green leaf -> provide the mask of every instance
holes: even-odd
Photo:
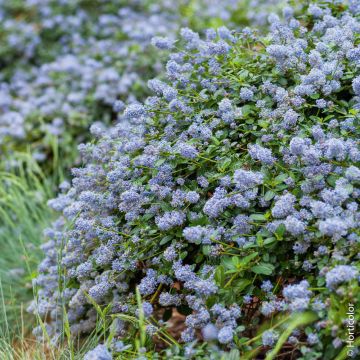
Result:
[[[244,251],[246,249],[254,248],[256,248],[259,246],[255,243],[249,243],[251,242],[247,243],[243,246]]]
[[[215,97],[213,98],[223,97],[224,95],[224,90],[222,89],[220,89],[216,91],[213,96]]]
[[[263,214],[252,214],[251,216],[250,214],[250,219],[256,221],[266,221],[267,219],[265,215]]]
[[[285,234],[286,228],[284,224],[283,223],[279,225],[275,231],[275,235],[279,241],[280,240],[283,239],[283,235]]]
[[[259,232],[256,236],[256,242],[261,248],[263,245],[263,238],[261,234]]]
[[[288,174],[282,173],[284,174],[281,174],[275,177],[274,182],[275,186],[277,184],[279,184],[281,183],[289,177]]]
[[[232,161],[231,158],[226,158],[222,160],[217,164],[217,167],[220,172],[224,172],[231,164]]]
[[[251,285],[251,281],[247,279],[242,279],[238,280],[233,284],[235,289],[236,289],[236,292],[240,292],[246,288],[250,283]]]
[[[238,257],[234,256],[233,258],[232,256],[232,262],[235,267],[239,267],[240,263],[240,261]]]
[[[155,162],[155,166],[158,167],[163,164],[166,160],[166,158],[162,158],[160,159]]]
[[[249,339],[248,337],[243,337],[238,340],[238,344],[240,345],[247,342]]]
[[[339,178],[339,176],[337,175],[331,175],[327,177],[326,181],[330,186],[335,187],[336,183],[336,182]]]
[[[262,120],[260,120],[259,122],[258,120],[258,125],[263,128],[265,128],[265,129],[269,127],[270,123],[266,121]]]
[[[163,237],[161,241],[160,240],[160,245],[163,245],[167,243],[172,240],[173,237],[170,235],[166,235],[168,236]]]
[[[204,255],[200,253],[199,252],[195,258],[195,263],[199,264],[199,263],[203,261],[204,257]]]
[[[230,257],[224,257],[222,260],[222,265],[227,269],[233,269],[234,267],[232,260],[232,258]]]
[[[252,107],[249,105],[245,105],[241,108],[241,112],[243,116],[246,116],[250,114]]]
[[[154,217],[154,215],[152,214],[145,214],[142,218],[143,221],[147,221]]]
[[[226,355],[226,356],[224,360],[236,360],[240,359],[240,353],[238,349],[233,349],[227,354]]]
[[[267,275],[271,275],[274,269],[275,269],[274,265],[273,265],[269,263],[259,263],[259,264],[252,267],[251,269],[254,273],[259,274]]]
[[[360,110],[354,109],[350,109],[349,112],[351,115],[356,115],[359,111]]]
[[[264,240],[264,245],[268,245],[273,243],[276,242],[276,238],[272,237],[268,238]]]
[[[240,260],[241,265],[243,265],[243,266],[247,264],[252,260],[258,256],[258,252],[255,252],[245,257]]]
[[[208,219],[205,217],[199,217],[201,218],[197,218],[189,221],[193,225],[201,225],[203,226],[208,224]]]
[[[249,71],[245,69],[241,69],[243,70],[239,71],[237,75],[240,81],[244,81],[249,75]]]
[[[264,198],[264,200],[267,201],[269,201],[274,198],[275,194],[276,195],[274,191],[270,190],[269,190],[265,193]]]
[[[243,325],[238,326],[235,330],[237,332],[241,332],[245,330],[247,328]]]
[[[225,282],[225,271],[223,266],[221,265],[219,266],[218,266],[215,272],[215,280],[217,284],[222,288]]]
[[[205,245],[203,246],[202,247],[202,253],[206,256],[208,256],[209,255],[211,251],[211,247],[209,245]]]
[[[214,136],[210,138],[212,139],[212,140],[216,145],[220,145],[220,141]]]

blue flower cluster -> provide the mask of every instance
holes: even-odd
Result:
[[[34,283],[38,290],[38,299],[31,306],[32,311],[50,320],[49,331],[55,338],[60,331],[64,305],[73,334],[87,334],[95,327],[96,313],[91,301],[108,308],[112,317],[138,316],[136,289],[140,292],[148,324],[156,327],[165,309],[173,315],[175,309],[186,316],[181,340],[190,345],[202,341],[215,342],[219,349],[242,348],[241,331],[250,336],[262,320],[281,312],[296,313],[310,311],[316,314],[317,320],[309,326],[311,332],[295,331],[288,340],[299,350],[306,342],[307,350],[321,355],[326,345],[333,352],[340,346],[328,340],[343,338],[346,329],[342,320],[331,315],[343,307],[344,299],[360,306],[359,291],[359,169],[360,153],[358,140],[360,111],[359,74],[360,9],[355,5],[347,6],[335,2],[304,4],[299,17],[289,8],[284,9],[284,17],[269,16],[270,30],[265,37],[248,28],[234,32],[224,27],[206,32],[204,37],[188,28],[182,29],[175,49],[173,40],[155,37],[152,44],[172,51],[166,66],[167,79],[148,81],[153,94],[141,104],[131,104],[119,116],[119,124],[101,132],[97,140],[80,147],[85,166],[73,169],[72,186],[49,204],[63,214],[46,233],[49,240],[43,247],[45,255]],[[278,330],[270,329],[258,337],[265,349],[274,346],[279,336]],[[133,324],[125,322],[118,336],[125,339]]]

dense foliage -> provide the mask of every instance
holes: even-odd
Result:
[[[119,113],[119,124],[109,129],[93,126],[92,131],[97,140],[79,147],[85,166],[73,169],[72,184],[63,184],[63,193],[49,204],[64,215],[45,233],[49,240],[43,247],[46,257],[39,267],[38,298],[32,305],[32,311],[51,322],[45,325],[48,333],[55,341],[63,329],[64,309],[72,334],[87,334],[95,328],[99,312],[113,321],[109,348],[100,344],[87,358],[111,359],[110,351],[131,357],[131,342],[138,334],[139,322],[146,325],[147,335],[141,334],[139,352],[145,353],[164,340],[167,323],[186,314],[180,340],[171,338],[174,345],[164,356],[206,356],[219,359],[223,351],[266,353],[280,340],[302,359],[332,359],[339,353],[348,337],[346,314],[349,303],[354,304],[359,317],[359,213],[358,206],[360,174],[359,125],[360,71],[360,4],[356,1],[323,1],[303,5],[298,17],[290,7],[286,7],[281,18],[273,14],[269,17],[270,33],[263,37],[248,28],[234,32],[223,26],[216,31],[209,28],[204,37],[185,27],[176,43],[173,38],[155,38],[152,44],[172,51],[166,66],[167,79],[148,81],[148,87],[154,93],[143,104],[135,102]],[[291,320],[307,327],[291,328]],[[290,329],[287,339],[280,336],[285,329]],[[177,340],[187,343],[184,348],[177,347]],[[43,333],[41,326],[34,332]]]

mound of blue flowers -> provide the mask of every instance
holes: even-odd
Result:
[[[165,78],[149,80],[148,87],[153,93],[144,103],[135,101],[119,114],[119,123],[109,129],[93,126],[94,141],[80,146],[84,166],[73,169],[72,183],[64,185],[62,194],[49,205],[63,214],[46,233],[49,240],[43,247],[45,256],[34,284],[38,287],[38,298],[31,310],[47,321],[47,333],[56,340],[63,329],[64,311],[72,333],[80,336],[94,330],[100,308],[112,324],[112,343],[98,346],[92,353],[103,352],[106,358],[128,351],[128,344],[139,335],[139,321],[146,325],[147,338],[140,350],[145,353],[160,343],[166,344],[165,358],[178,355],[220,358],[226,352],[236,350],[239,355],[251,351],[262,356],[280,342],[301,359],[332,359],[345,347],[348,331],[344,317],[349,303],[360,309],[359,274],[359,211],[358,206],[360,174],[359,126],[360,80],[360,4],[356,1],[329,1],[306,4],[296,10],[286,7],[281,18],[273,14],[269,17],[270,32],[264,37],[249,28],[233,31],[224,26],[201,35],[187,28],[182,28],[180,38],[156,37],[152,42],[156,47],[170,51]],[[181,334],[168,335],[169,324],[176,317],[182,319]],[[304,325],[292,330],[290,320],[303,318]],[[285,340],[280,336],[290,328]],[[41,326],[34,332],[42,334]]]

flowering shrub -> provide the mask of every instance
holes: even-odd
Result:
[[[175,6],[167,1],[128,1],[118,0],[109,2],[103,1],[39,1],[27,0],[18,2],[2,2],[0,6],[2,24],[0,30],[2,64],[5,68],[0,77],[0,153],[8,157],[12,152],[25,150],[29,145],[34,158],[48,166],[50,160],[60,152],[61,161],[67,168],[73,165],[76,145],[86,140],[88,127],[95,122],[103,126],[117,120],[116,114],[124,105],[144,98],[147,93],[145,82],[159,72],[161,60],[150,45],[151,37],[167,35],[174,39],[180,27],[185,25],[196,16],[205,25],[216,9],[218,22],[230,21],[230,11],[239,6],[239,1],[224,1],[217,5],[215,1],[197,1],[198,7],[203,6],[200,13],[197,8],[187,16],[181,14],[192,9],[187,1],[177,1]]]
[[[183,352],[189,357],[206,353],[214,358],[231,349],[237,349],[238,355],[248,351],[265,353],[281,341],[304,359],[334,358],[347,339],[346,308],[349,302],[359,309],[359,210],[360,154],[358,141],[360,88],[359,58],[360,8],[356,0],[348,4],[335,1],[305,4],[298,18],[288,6],[282,18],[270,15],[271,28],[268,36],[259,36],[251,30],[232,31],[225,27],[207,30],[205,38],[187,28],[183,28],[176,49],[171,39],[154,39],[155,46],[173,49],[166,66],[167,80],[149,80],[148,87],[154,94],[144,102],[129,105],[120,116],[119,124],[110,129],[92,131],[98,140],[80,147],[85,166],[73,170],[73,182],[49,205],[64,214],[45,235],[50,239],[43,247],[46,257],[40,265],[37,279],[38,297],[30,309],[40,316],[50,318],[47,330],[54,339],[59,335],[64,306],[72,334],[86,334],[94,329],[99,308],[113,320],[113,354],[124,351],[117,341],[128,343],[137,335],[136,319],[146,324],[149,338],[161,338],[167,327],[163,323],[180,313],[186,316],[180,341],[188,343],[184,350],[166,349],[168,359]],[[295,329],[289,319],[304,326]],[[280,335],[289,330],[286,340]]]

